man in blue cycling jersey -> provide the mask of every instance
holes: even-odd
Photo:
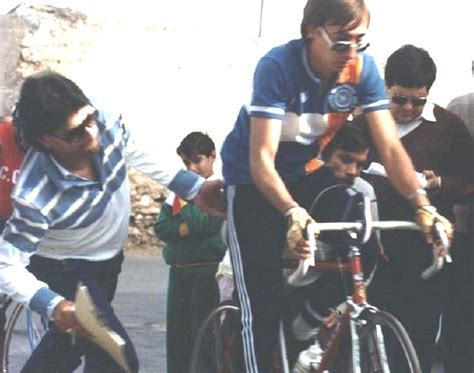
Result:
[[[13,195],[13,215],[7,222],[0,241],[0,290],[28,307],[53,321],[54,327],[45,336],[24,368],[23,372],[70,372],[80,364],[80,356],[86,353],[85,370],[89,372],[116,372],[121,370],[102,350],[92,343],[79,339],[75,344],[68,332],[80,329],[75,316],[74,296],[78,281],[85,276],[95,281],[109,304],[114,296],[123,258],[123,247],[127,238],[130,212],[130,201],[127,165],[135,167],[186,199],[190,199],[202,206],[212,202],[218,207],[218,191],[221,185],[220,181],[210,182],[194,173],[183,170],[168,171],[158,166],[157,160],[137,145],[119,113],[105,110],[97,103],[90,100],[74,82],[57,73],[47,72],[27,78],[22,86],[14,117],[15,124],[30,147],[25,156]]]
[[[412,203],[418,220],[428,239],[435,218],[442,220],[446,230],[451,233],[450,223],[429,206],[430,202],[416,179],[412,164],[397,136],[384,85],[372,58],[363,51],[368,47],[364,39],[369,23],[369,12],[363,0],[309,0],[305,7],[301,30],[301,38],[275,48],[262,57],[255,70],[252,97],[249,105],[242,107],[234,127],[227,137],[222,148],[223,173],[226,184],[230,251],[235,275],[235,283],[242,314],[242,337],[245,354],[245,371],[250,372],[267,372],[271,370],[272,353],[276,344],[278,327],[283,309],[282,254],[285,243],[300,259],[309,256],[308,242],[303,238],[303,229],[311,219],[306,210],[309,202],[319,190],[335,182],[333,175],[322,164],[319,155],[355,107],[361,107],[369,123],[370,133],[383,159],[389,175],[396,189]]]

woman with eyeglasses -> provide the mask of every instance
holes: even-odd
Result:
[[[309,0],[305,6],[301,29],[301,38],[274,48],[261,58],[254,73],[253,91],[250,104],[242,107],[234,127],[226,138],[221,153],[226,187],[231,256],[235,272],[237,294],[240,302],[243,328],[242,332],[245,355],[245,371],[250,372],[269,372],[271,364],[271,354],[276,342],[278,326],[283,310],[282,251],[286,243],[299,259],[309,257],[309,244],[303,237],[303,229],[312,219],[305,209],[319,190],[336,182],[333,176],[318,156],[355,107],[361,107],[369,124],[371,134],[396,189],[411,202],[424,232],[429,232],[435,218],[442,220],[446,231],[451,234],[451,224],[433,209],[420,208],[431,205],[417,180],[410,160],[397,137],[396,127],[389,110],[389,102],[383,82],[372,58],[364,52],[368,45],[365,38],[369,24],[370,15],[364,0]]]
[[[398,136],[411,159],[416,170],[426,178],[424,189],[439,212],[454,222],[453,203],[462,199],[465,186],[474,178],[474,145],[467,129],[462,120],[451,112],[439,106],[426,102],[430,89],[436,78],[436,65],[426,50],[410,45],[404,45],[389,56],[385,68],[385,81],[390,99],[390,110],[395,120]],[[383,235],[383,243],[390,260],[386,263],[387,271],[379,271],[380,277],[373,282],[380,285],[380,291],[385,294],[380,306],[395,315],[407,329],[417,351],[423,372],[430,372],[434,356],[435,345],[447,282],[447,277],[458,264],[451,264],[433,278],[424,281],[419,274],[433,261],[431,246],[425,243],[422,236],[416,232],[399,232],[395,234],[389,232]],[[376,192],[382,220],[409,220],[413,214],[413,207],[389,183],[385,177],[369,176]],[[385,160],[372,149],[371,160],[385,164]],[[452,250],[455,263],[456,261],[458,241],[455,233]],[[466,324],[466,329],[472,330],[472,325]],[[361,117],[355,120],[365,122],[365,118]],[[455,370],[451,372],[463,372],[467,370]],[[449,291],[454,293],[456,288]]]

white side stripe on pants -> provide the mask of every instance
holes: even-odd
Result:
[[[242,333],[244,355],[246,371],[248,373],[258,373],[258,367],[255,352],[252,328],[252,314],[250,300],[245,286],[245,282],[239,245],[235,228],[233,212],[233,204],[235,196],[235,185],[231,185],[227,187],[227,213],[229,246],[236,285],[241,311]]]

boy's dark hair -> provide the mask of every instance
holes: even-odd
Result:
[[[189,133],[182,141],[176,150],[178,155],[184,155],[189,158],[193,158],[197,155],[204,155],[208,157],[215,151],[215,145],[213,141],[207,134],[198,131]]]
[[[28,77],[24,82],[21,89],[19,99],[15,107],[14,116],[15,124],[21,132],[26,141],[38,150],[44,150],[39,141],[40,136],[44,134],[51,133],[65,125],[69,117],[83,107],[89,104],[89,101],[80,88],[71,80],[55,72],[44,72]]]
[[[300,28],[301,35],[304,39],[307,35],[308,27],[311,26],[320,27],[328,23],[339,25],[347,25],[354,22],[354,27],[356,27],[363,21],[366,16],[370,16],[364,0],[308,0],[305,6],[302,20]]]
[[[322,157],[325,162],[329,161],[332,155],[336,150],[340,149],[347,152],[361,152],[366,150],[371,146],[370,137],[365,129],[350,123],[345,123],[338,131],[334,137],[322,152]]]
[[[408,88],[417,88],[426,87],[429,91],[436,78],[437,71],[435,63],[426,50],[407,44],[398,49],[388,57],[385,68],[385,80],[386,86],[390,88],[395,85]]]

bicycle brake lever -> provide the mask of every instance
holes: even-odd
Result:
[[[372,224],[373,220],[372,213],[370,197],[364,196],[363,199],[363,212],[364,216],[363,225],[363,233],[361,243],[364,244],[369,240],[372,234]]]
[[[427,268],[423,271],[421,275],[422,279],[426,280],[430,278],[436,273],[442,269],[444,260],[445,259],[437,257],[439,258],[434,258],[433,261],[432,265]]]
[[[432,265],[423,271],[421,277],[426,280],[430,278],[437,272],[441,270],[444,264],[444,259],[448,263],[452,263],[452,259],[449,252],[449,248],[450,246],[448,237],[444,229],[443,224],[439,221],[435,221],[433,228],[433,237],[434,241],[433,245],[437,245],[442,246],[446,253],[444,256],[437,256],[437,253],[434,252],[433,261]],[[436,250],[435,248],[432,250]]]
[[[452,261],[449,250],[450,246],[449,240],[447,235],[441,222],[437,220],[434,224],[433,227],[433,234],[435,243],[442,246],[446,252],[445,256],[444,257],[447,263],[451,263]]]
[[[298,287],[307,285],[315,280],[315,276],[306,278],[306,274],[308,273],[309,267],[315,265],[315,251],[317,250],[316,235],[318,232],[317,223],[311,223],[306,226],[305,234],[310,246],[310,257],[304,260],[300,260],[297,268],[293,273],[289,275],[287,281],[290,285]]]
[[[310,266],[314,266],[315,264],[315,252],[317,249],[317,245],[316,236],[317,232],[318,234],[317,223],[311,223],[307,225],[306,230],[307,238],[309,243],[310,249],[310,256],[309,258],[305,260],[305,274]]]

